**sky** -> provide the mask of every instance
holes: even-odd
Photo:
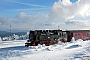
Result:
[[[44,29],[58,29],[59,26],[59,29],[66,30],[75,30],[90,29],[90,10],[89,12],[90,8],[90,1],[88,0],[27,0],[29,1],[25,0],[1,0],[0,3],[0,30],[5,31],[10,31],[10,26],[11,24],[11,28],[13,32],[18,31],[27,31],[31,30]]]

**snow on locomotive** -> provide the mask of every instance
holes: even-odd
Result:
[[[27,42],[25,44],[26,47],[31,46],[37,46],[39,44],[45,44],[47,46],[52,45],[58,43],[58,41],[65,42],[70,42],[73,36],[74,37],[76,41],[78,39],[89,40],[90,38],[90,30],[68,30],[64,31],[60,30],[34,30],[36,31],[30,30],[29,36],[29,40],[27,40]]]

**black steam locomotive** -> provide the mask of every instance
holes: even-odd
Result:
[[[29,40],[27,40],[27,42],[25,44],[26,47],[31,46],[37,46],[39,44],[45,44],[47,46],[58,43],[58,41],[65,42],[70,42],[72,37],[72,33],[71,35],[70,31],[54,30],[34,30],[36,31],[30,30],[29,36]]]
[[[34,30],[36,31],[30,30],[29,36],[29,40],[27,40],[27,42],[25,44],[26,47],[31,46],[37,46],[39,44],[45,44],[47,46],[58,43],[58,41],[65,42],[70,42],[73,36],[75,39],[76,40],[80,39],[85,40],[90,40],[90,30],[68,30],[64,31],[60,30]]]

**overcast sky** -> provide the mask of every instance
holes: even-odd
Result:
[[[90,29],[90,0],[1,0],[0,3],[0,30],[7,31],[11,30],[10,29],[10,24],[12,28],[12,31],[26,31],[40,29],[58,29],[58,25],[60,29],[65,30],[71,30],[78,29],[76,30],[86,29]]]

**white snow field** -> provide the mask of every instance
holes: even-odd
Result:
[[[35,46],[25,47],[24,45],[26,41],[27,40],[22,40],[8,41],[2,41],[0,44],[0,60],[90,60],[90,40],[86,41],[82,41],[80,38],[79,40],[66,43],[62,43],[60,42],[57,44],[48,46],[42,45]]]

